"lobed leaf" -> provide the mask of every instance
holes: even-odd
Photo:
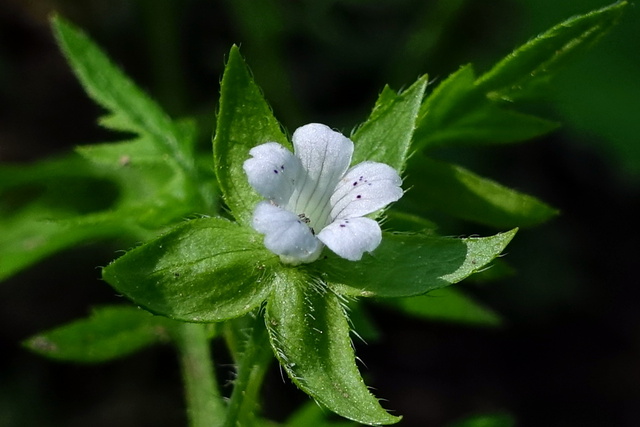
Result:
[[[89,318],[78,320],[57,328],[41,333],[26,340],[23,344],[32,351],[53,359],[79,363],[99,363],[126,356],[152,344],[168,340],[171,325],[168,319],[151,315],[147,312],[134,307],[120,306],[109,306],[95,309]]]
[[[530,227],[548,220],[557,215],[558,211],[534,197],[510,189],[459,166],[437,161],[421,156],[408,172],[405,185],[411,189],[400,202],[410,210],[419,215],[435,210],[463,219],[499,228]]]
[[[342,416],[364,424],[375,425],[396,423],[401,419],[391,415],[384,410],[365,385],[356,366],[354,353],[349,335],[350,328],[343,305],[338,296],[322,285],[312,283],[302,270],[288,269],[277,277],[273,291],[269,297],[265,312],[265,320],[272,346],[278,359],[294,383],[318,402],[332,411]]]
[[[517,229],[484,238],[446,238],[415,234],[399,234],[383,233],[382,243],[372,254],[366,255],[359,263],[333,257],[317,261],[313,266],[321,277],[337,293],[354,296],[377,297],[403,297],[419,295],[455,283],[484,268],[495,258],[500,255],[518,230]]]
[[[159,151],[170,155],[172,159],[187,170],[192,168],[189,162],[193,149],[191,140],[180,137],[180,133],[165,112],[112,63],[104,52],[80,30],[60,17],[54,16],[52,23],[58,42],[77,77],[88,94],[100,105],[109,111],[109,116],[101,120],[101,124],[111,129],[151,136]]]
[[[278,257],[264,248],[261,236],[253,231],[221,218],[204,218],[186,222],[160,237],[128,252],[103,269],[103,278],[115,288],[136,303],[155,313],[180,320],[196,322],[213,322],[241,316],[260,305],[270,292],[274,266],[279,266]]]
[[[237,46],[232,46],[221,83],[221,92],[215,137],[213,141],[214,163],[216,174],[223,197],[237,221],[242,224],[250,224],[253,209],[261,198],[250,186],[243,169],[243,162],[249,158],[249,150],[255,146],[268,142],[277,142],[291,149],[291,145],[286,138],[259,88],[253,80]]]

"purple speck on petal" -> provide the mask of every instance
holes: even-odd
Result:
[[[346,228],[346,224],[340,224],[340,227],[344,228],[345,226]]]
[[[279,173],[277,169],[275,169],[272,171],[276,174],[278,174]]]
[[[360,195],[357,195],[356,198],[359,199],[363,196]]]

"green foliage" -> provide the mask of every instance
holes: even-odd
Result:
[[[402,297],[418,295],[458,282],[483,268],[500,254],[516,233],[515,229],[511,231],[484,238],[471,238],[459,239],[428,236],[416,234],[398,234],[384,233],[381,245],[370,255],[364,257],[360,262],[354,263],[338,258],[333,257],[317,261],[314,265],[320,275],[335,291],[346,295],[372,297]]]
[[[190,120],[174,121],[140,89],[81,31],[58,17],[52,19],[58,42],[86,92],[108,112],[100,123],[111,130],[130,133],[125,141],[80,147],[78,155],[24,169],[0,168],[0,192],[10,202],[0,209],[0,221],[11,231],[0,233],[0,280],[45,256],[85,240],[112,236],[146,241],[103,268],[103,278],[119,292],[150,312],[185,322],[225,322],[224,334],[238,370],[234,391],[226,408],[219,399],[213,382],[205,326],[175,322],[128,307],[105,307],[86,318],[26,340],[26,347],[52,358],[88,363],[111,360],[172,336],[180,352],[190,400],[202,409],[189,414],[193,424],[216,418],[220,425],[259,424],[257,409],[259,387],[273,353],[294,383],[324,407],[353,421],[373,425],[397,423],[401,418],[389,414],[367,388],[357,368],[346,307],[350,297],[402,297],[393,306],[416,316],[484,325],[498,325],[499,317],[460,293],[445,288],[487,268],[501,254],[521,226],[539,225],[557,212],[532,196],[521,194],[456,165],[438,162],[424,156],[430,149],[468,144],[511,143],[539,136],[556,128],[556,123],[505,107],[538,91],[570,58],[591,45],[616,22],[626,1],[564,22],[518,49],[478,79],[469,64],[455,72],[425,98],[426,75],[400,94],[384,87],[368,119],[355,131],[353,164],[368,160],[383,162],[406,173],[407,196],[388,215],[387,225],[400,232],[384,232],[381,246],[355,263],[329,253],[314,263],[297,266],[285,265],[263,245],[263,236],[251,228],[252,211],[260,198],[249,184],[242,167],[253,147],[271,140],[292,148],[235,45],[231,49],[222,80],[216,131],[213,141],[213,165],[221,197],[235,220],[207,216],[223,212],[207,169],[195,148],[197,130]],[[426,218],[434,211],[510,231],[487,237],[447,238],[435,235],[437,224]],[[459,426],[510,426],[510,418],[486,417],[462,421]],[[325,424],[316,413],[305,410],[289,421]],[[199,416],[207,409],[226,416]],[[198,388],[200,373],[211,382]],[[202,218],[183,221],[194,214]]]
[[[119,291],[150,311],[180,320],[196,322],[215,322],[243,315],[259,305],[268,294],[278,258],[263,246],[261,236],[251,229],[243,227],[224,219],[216,218],[204,218],[183,223],[164,235],[140,247],[130,251],[102,270],[103,277]]]
[[[477,85],[475,74],[471,66],[467,65],[451,75],[436,88],[422,105],[420,119],[416,133],[416,148],[431,148],[440,146],[516,142],[526,140],[547,133],[556,128],[557,124],[540,118],[500,108],[499,104],[489,98],[484,88]]]
[[[78,320],[52,330],[43,332],[26,340],[23,344],[33,351],[47,357],[63,361],[82,363],[99,363],[126,356],[155,343],[169,341],[173,322],[163,317],[154,316],[140,309],[124,306],[109,306],[95,309],[89,318]]]
[[[101,124],[111,129],[148,136],[159,151],[169,156],[169,160],[177,163],[187,170],[194,168],[190,161],[193,151],[189,139],[182,138],[176,127],[164,111],[119,70],[108,58],[86,35],[69,23],[58,17],[54,17],[53,26],[59,44],[73,70],[88,94],[100,105],[108,110],[109,114],[101,120]]]
[[[582,15],[573,17],[557,25],[518,48],[476,81],[476,85],[492,99],[501,99],[511,102],[524,96],[530,96],[542,86],[546,84],[562,69],[577,56],[589,48],[611,29],[618,21],[624,10],[630,4],[626,1],[619,1],[611,5]]]
[[[558,211],[532,196],[521,193],[501,185],[496,182],[478,175],[460,166],[433,160],[423,156],[415,156],[419,157],[410,167],[406,184],[412,189],[404,203],[407,209],[419,215],[427,215],[436,210],[450,216],[499,228],[535,226],[548,220],[557,215]]]
[[[423,98],[427,83],[427,76],[423,76],[401,94],[397,95],[388,87],[383,90],[369,118],[357,130],[352,138],[355,145],[352,163],[357,164],[364,161],[374,161],[383,162],[400,171],[404,170],[409,153],[417,116]]]
[[[371,425],[396,423],[401,419],[390,415],[380,407],[378,400],[371,394],[360,376],[355,363],[354,354],[349,335],[350,327],[342,304],[338,296],[320,284],[309,284],[309,278],[293,269],[278,277],[275,288],[268,301],[265,313],[265,320],[276,356],[291,378],[299,387],[329,409],[343,416],[362,423]]]
[[[222,81],[218,118],[213,146],[214,154],[214,166],[223,198],[238,222],[247,225],[250,221],[253,208],[260,198],[250,186],[242,168],[243,163],[249,156],[249,151],[252,147],[267,142],[277,142],[291,149],[291,145],[281,131],[280,126],[263,97],[260,90],[251,77],[249,71],[240,54],[238,49],[235,45],[231,50]]]

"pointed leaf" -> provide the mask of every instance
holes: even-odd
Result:
[[[239,52],[238,47],[232,46],[221,84],[221,93],[215,138],[213,142],[215,170],[224,199],[236,219],[243,224],[250,224],[253,209],[261,198],[251,187],[241,165],[249,158],[249,150],[254,146],[268,142],[277,142],[289,148],[291,147],[260,90],[253,80],[246,65]]]
[[[58,42],[76,75],[87,92],[96,102],[109,111],[109,116],[101,120],[102,124],[112,129],[152,136],[160,151],[168,154],[184,168],[190,169],[189,158],[192,148],[189,141],[181,138],[174,125],[164,111],[140,89],[120,70],[110,60],[104,52],[80,30],[60,17],[55,15],[52,22]]]
[[[313,266],[332,289],[341,294],[370,297],[397,297],[421,295],[435,289],[441,288],[457,282],[482,269],[501,253],[516,233],[517,229],[484,238],[466,238],[462,239],[435,237],[415,234],[409,235],[383,233],[382,244],[370,255],[366,255],[359,263],[333,257],[317,261]]]
[[[463,219],[499,228],[522,227],[533,226],[548,220],[557,215],[558,211],[534,197],[510,189],[488,179],[479,176],[459,166],[433,160],[421,156],[420,161],[415,163],[415,173],[409,172],[405,185],[411,189],[400,202],[410,210],[423,216],[426,212],[436,210]]]
[[[105,280],[136,303],[153,312],[177,319],[196,322],[213,322],[240,316],[256,307],[265,300],[270,290],[274,266],[279,266],[278,257],[264,248],[262,236],[249,229],[220,218],[204,218],[183,223],[161,237],[130,251],[103,269],[103,276]]]
[[[355,363],[355,357],[349,334],[350,329],[345,310],[338,296],[322,285],[314,283],[299,270],[289,269],[275,281],[275,287],[268,300],[265,313],[265,320],[276,356],[295,384],[321,404],[337,414],[361,423],[370,425],[391,424],[398,422],[400,418],[388,414],[380,405],[377,399],[371,394],[361,378]]]
[[[78,320],[52,330],[44,332],[28,339],[23,343],[26,347],[44,356],[60,360],[81,363],[99,363],[126,356],[152,344],[169,340],[170,320],[162,317],[154,316],[138,308],[123,306],[108,306],[94,310],[89,318]]]
[[[357,131],[352,137],[355,147],[352,164],[357,164],[363,161],[373,161],[385,163],[399,171],[403,171],[408,155],[418,114],[423,98],[425,89],[428,81],[427,76],[423,76],[409,88],[400,94],[392,97],[393,92],[386,88],[382,92],[369,118]]]
[[[418,149],[457,144],[467,144],[509,143],[526,140],[549,132],[558,127],[557,123],[526,114],[500,108],[497,103],[487,98],[487,93],[475,86],[475,74],[471,66],[467,65],[451,75],[438,86],[423,104],[415,135],[415,144]]]
[[[511,100],[521,92],[536,88],[539,84],[544,83],[554,76],[559,70],[577,55],[593,45],[617,23],[624,10],[628,5],[628,1],[620,1],[598,10],[592,11],[586,14],[573,17],[555,26],[517,49],[497,64],[488,72],[479,78],[476,83],[483,92],[493,92],[492,96],[496,98]]]

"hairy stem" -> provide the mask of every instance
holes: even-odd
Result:
[[[261,316],[247,316],[238,320],[227,332],[229,344],[237,362],[237,376],[234,383],[234,387],[229,404],[224,427],[233,427],[253,425],[259,408],[259,393],[264,377],[273,354],[269,344],[268,335]]]
[[[224,420],[225,409],[215,377],[206,325],[190,323],[182,323],[176,329],[176,340],[178,345],[180,361],[185,390],[187,411],[190,427],[210,427],[221,426]]]

